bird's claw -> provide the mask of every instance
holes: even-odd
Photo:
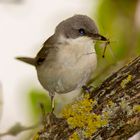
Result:
[[[82,88],[84,92],[84,94],[88,94],[86,93],[91,94],[92,92],[93,86],[88,86],[84,85],[83,87],[82,85]]]
[[[55,123],[56,117],[54,113],[53,112],[53,108],[51,112],[47,113],[46,114],[45,108],[43,104],[40,104],[41,109],[42,113],[42,123],[44,127],[47,127],[53,125]]]

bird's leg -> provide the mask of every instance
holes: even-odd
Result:
[[[91,90],[93,87],[94,86],[89,86],[83,85],[82,88],[85,92],[86,93],[87,93],[91,94]]]
[[[50,124],[50,126],[54,124],[55,122],[56,117],[54,113],[55,105],[54,98],[54,94],[52,94],[50,95],[51,101],[51,112],[47,114],[47,121],[49,126]]]
[[[40,131],[43,132],[45,131],[51,127],[56,123],[56,117],[53,113],[51,110],[51,112],[46,114],[46,113],[45,109],[44,104],[40,103],[40,105],[42,113],[42,124],[44,127],[42,128],[44,129]],[[52,129],[50,129],[50,130],[51,130]]]
[[[51,113],[53,113],[55,108],[54,95],[52,95],[51,98],[51,110],[52,108]]]
[[[43,103],[40,103],[40,106],[42,114],[42,123],[44,126],[45,128],[47,123],[46,117],[46,113],[45,108]]]
[[[41,109],[43,118],[43,121],[42,122],[44,126],[44,128],[48,128],[46,127],[53,125],[54,122],[56,117],[55,118],[54,109],[55,106],[54,101],[54,95],[51,94],[50,96],[51,98],[51,112],[46,114],[44,105],[42,104],[40,104]]]

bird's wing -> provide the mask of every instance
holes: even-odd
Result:
[[[36,65],[41,65],[43,63],[46,58],[48,54],[49,50],[51,47],[49,47],[43,46],[42,48],[37,55],[35,59],[36,59]]]
[[[47,58],[48,54],[50,54],[51,57],[56,57],[52,54],[54,53],[49,53],[50,51],[52,49],[54,49],[54,51],[52,51],[50,52],[54,52],[55,54],[56,51],[55,50],[54,48],[56,48],[54,44],[55,44],[54,40],[54,36],[52,36],[47,40],[46,40],[44,44],[43,45],[43,46],[35,58],[25,57],[17,57],[15,58],[26,63],[30,64],[34,66],[38,66],[42,64],[45,60]]]
[[[16,57],[16,59],[26,63],[34,66],[38,66],[42,64],[45,60],[46,59],[51,48],[54,48],[52,47],[43,46],[35,58],[25,57]]]
[[[39,52],[38,53],[35,59],[36,63],[36,66],[41,65],[47,58],[47,56],[48,58],[50,54],[53,54],[51,53],[50,53],[53,48],[54,51],[53,52],[55,52],[55,48],[57,47],[55,47],[54,36],[51,36],[43,45],[43,46]]]

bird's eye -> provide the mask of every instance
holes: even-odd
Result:
[[[85,30],[81,28],[80,30],[79,28],[79,32],[81,36],[85,35]]]

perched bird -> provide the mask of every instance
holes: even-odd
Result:
[[[55,93],[61,94],[65,94],[80,88],[84,85],[90,80],[91,76],[94,72],[95,71],[97,62],[96,53],[94,46],[97,40],[107,41],[107,39],[98,33],[98,31],[97,27],[92,19],[85,15],[75,15],[63,21],[56,27],[55,32],[52,36],[47,39],[43,45],[43,46],[35,58],[21,57],[17,57],[17,59],[25,62],[34,66],[36,67],[37,73],[38,78],[42,86],[48,91],[51,98],[52,106],[52,111],[54,108],[54,97]]]

